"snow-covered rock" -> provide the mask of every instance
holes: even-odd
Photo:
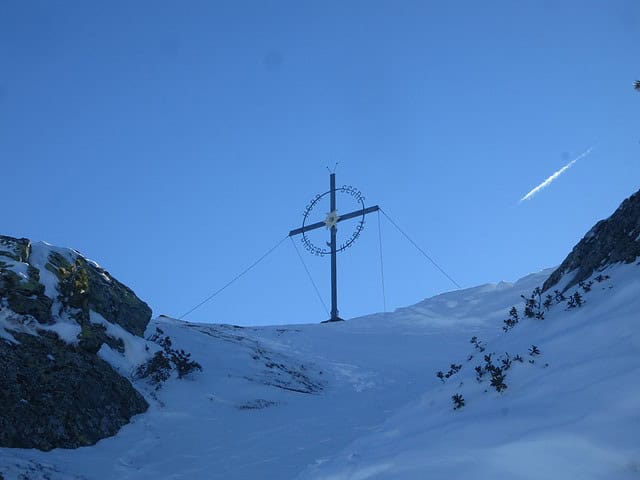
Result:
[[[74,250],[54,247],[43,242],[34,242],[0,235],[0,446],[47,449],[59,447],[71,448],[93,444],[102,438],[115,434],[134,415],[146,410],[148,404],[126,377],[129,372],[115,371],[127,359],[140,358],[146,343],[141,336],[152,314],[149,307],[103,269]],[[114,349],[115,355],[106,359],[96,354],[103,349]]]

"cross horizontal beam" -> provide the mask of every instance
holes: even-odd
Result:
[[[375,205],[367,208],[351,212],[347,214],[340,216],[337,221],[338,223],[342,221],[371,213],[379,210],[379,206]],[[316,223],[295,229],[290,231],[289,234],[290,237],[325,226],[325,221],[316,222]]]

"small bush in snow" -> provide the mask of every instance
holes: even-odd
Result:
[[[155,352],[154,356],[147,362],[139,366],[136,372],[136,376],[139,378],[149,378],[151,382],[156,388],[157,391],[165,381],[170,377],[172,368],[169,359],[161,349],[160,351]]]
[[[504,325],[502,329],[506,332],[512,328],[519,323],[519,317],[517,309],[516,309],[514,305],[509,312],[509,318],[503,320]]]
[[[532,345],[529,350],[529,355],[531,356],[535,356],[540,355],[541,352],[540,351],[536,345]]]
[[[171,354],[171,361],[174,365],[180,379],[192,372],[196,370],[202,370],[202,366],[197,362],[190,359],[191,355],[183,350],[173,350]]]
[[[493,367],[491,371],[491,386],[495,388],[497,392],[501,392],[508,388],[504,381],[506,377],[501,368],[497,367]]]
[[[512,361],[508,353],[505,353],[505,357],[501,358],[501,368],[505,371],[509,369],[511,367]]]
[[[581,307],[584,302],[582,295],[581,296],[579,292],[575,292],[573,296],[574,300],[575,303],[577,307]]]
[[[436,376],[444,383],[444,379],[446,378],[447,379],[459,372],[462,367],[462,365],[458,364],[451,364],[449,370],[446,374],[441,371],[437,372]]]
[[[593,281],[588,281],[590,282],[579,282],[579,287],[581,287],[585,293],[588,293],[590,291],[593,284]]]
[[[582,295],[578,292],[577,291],[572,295],[570,296],[567,302],[567,309],[571,309],[582,306],[584,302]]]
[[[524,315],[528,318],[544,319],[544,313],[542,310],[542,291],[540,287],[536,287],[529,298],[522,295],[521,296],[525,302],[525,306]]]
[[[156,386],[157,391],[170,376],[172,370],[176,370],[179,379],[181,379],[190,373],[196,370],[202,370],[202,366],[197,362],[191,359],[191,354],[181,350],[173,349],[170,337],[164,336],[164,332],[160,328],[156,327],[156,331],[148,340],[152,341],[162,347],[162,350],[155,352],[154,356],[148,361],[137,368],[136,375],[139,378],[149,378],[152,384]]]
[[[563,293],[558,290],[554,290],[554,296],[556,303],[560,303],[566,300],[566,298]]]
[[[465,401],[462,395],[460,394],[455,394],[451,397],[452,399],[454,404],[454,408],[452,409],[456,410],[461,408],[465,405]]]
[[[156,327],[156,330],[147,340],[151,341],[159,345],[166,351],[171,349],[172,343],[170,337],[164,336],[164,331],[158,327]]]
[[[480,352],[484,352],[485,348],[480,340],[478,340],[477,336],[473,336],[470,341],[474,346],[475,349]]]

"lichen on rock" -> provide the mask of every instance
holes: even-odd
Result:
[[[43,324],[51,323],[51,311],[52,299],[46,296],[44,287],[39,281],[39,270],[27,263],[30,250],[30,242],[26,239],[17,239],[5,236],[0,236],[0,299],[4,299],[11,310],[19,314],[31,316]]]
[[[78,255],[73,263],[57,252],[52,252],[49,256],[49,261],[45,267],[59,278],[59,288],[64,303],[84,311],[88,317],[89,308],[102,315],[109,322],[120,325],[126,330],[135,335],[142,336],[151,317],[151,310],[148,305],[139,299],[132,290],[114,278],[105,270],[93,263]]]

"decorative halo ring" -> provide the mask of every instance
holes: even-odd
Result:
[[[348,195],[354,198],[361,205],[362,214],[358,221],[354,230],[348,239],[336,247],[336,252],[340,252],[352,246],[361,233],[364,228],[365,218],[365,208],[364,197],[359,190],[351,186],[344,185],[335,189],[335,191]],[[328,255],[332,253],[329,244],[326,245],[330,248],[319,247],[312,242],[307,235],[304,229],[307,224],[310,215],[320,200],[331,193],[330,190],[320,194],[316,195],[305,208],[303,215],[302,230],[302,242],[307,250],[312,254],[318,256]],[[328,229],[330,224],[336,224],[339,220],[339,216],[335,217],[335,212],[329,212],[325,221]]]

